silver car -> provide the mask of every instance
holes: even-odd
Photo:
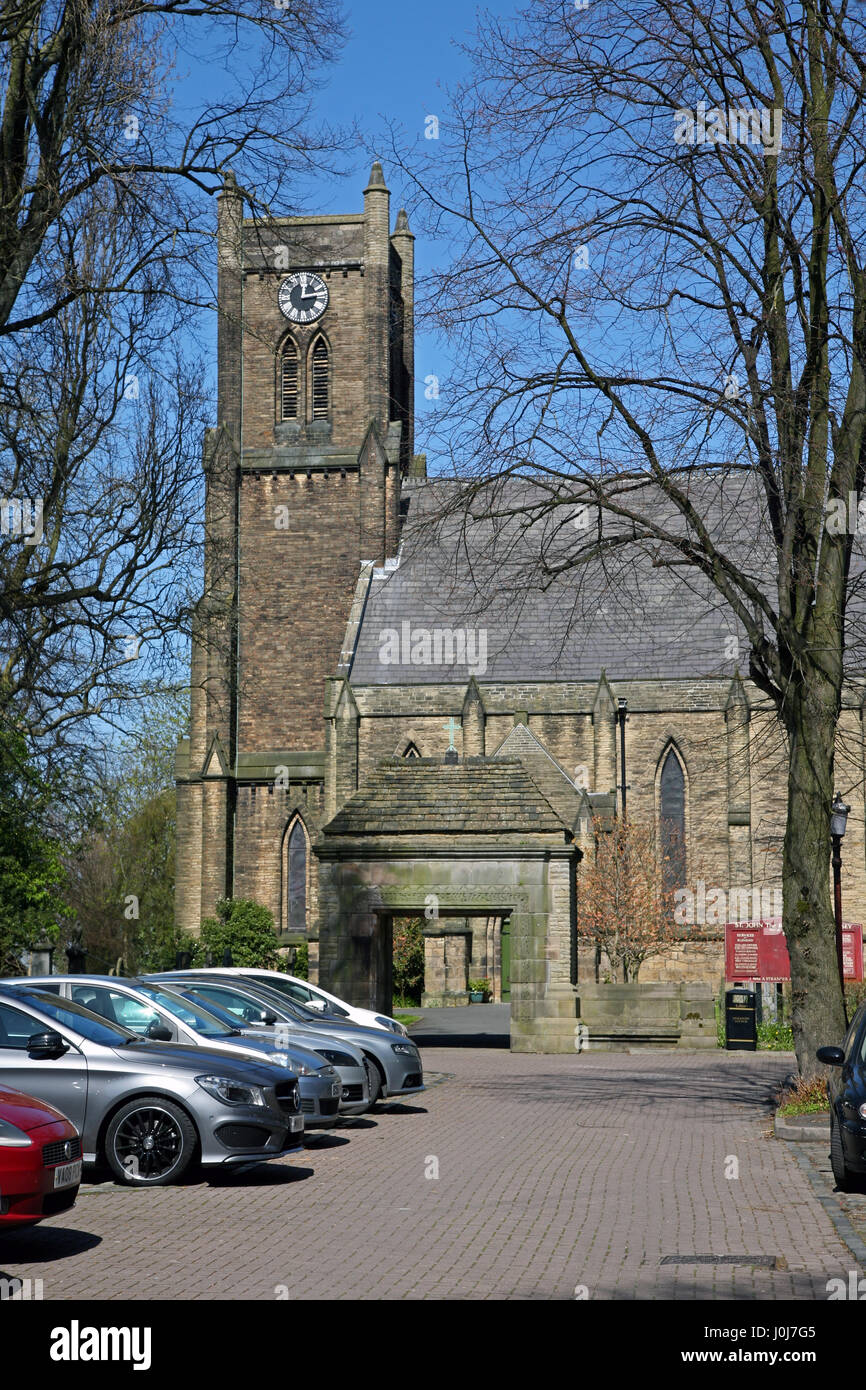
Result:
[[[334,1037],[322,1032],[299,1028],[295,1022],[278,1021],[262,1007],[248,1002],[226,999],[220,1004],[213,998],[205,998],[188,987],[189,982],[178,979],[169,986],[184,998],[212,1012],[229,1026],[239,1030],[245,1040],[254,1040],[281,1051],[288,1047],[309,1049],[334,1066],[341,1080],[342,1090],[339,1111],[341,1117],[353,1117],[366,1112],[371,1106],[377,1092],[376,1067],[357,1046],[342,1039],[338,1042]],[[265,1016],[274,1018],[273,1024],[266,1024],[262,1021]],[[233,1004],[230,1011],[226,1006],[227,1002]],[[153,983],[163,983],[155,979]]]
[[[261,1036],[243,1036],[239,1028],[220,1019],[202,1004],[184,997],[168,987],[141,980],[93,975],[57,975],[9,981],[53,992],[147,1039],[173,1042],[219,1050],[251,1060],[278,1060],[298,1077],[305,1129],[334,1127],[342,1098],[342,1084],[336,1068],[315,1052],[301,1046],[278,1047],[276,1040]]]
[[[0,1082],[48,1102],[67,1116],[82,1134],[84,1163],[106,1162],[117,1180],[137,1185],[154,1186],[177,1180],[197,1155],[204,1166],[248,1163],[273,1158],[301,1146],[304,1125],[297,1079],[283,1067],[265,1060],[250,1062],[219,1051],[141,1039],[138,1035],[56,995],[24,985],[11,986],[0,981]]]
[[[193,991],[206,1002],[212,1000],[249,1022],[270,1026],[280,1022],[300,1030],[298,1040],[307,1029],[329,1035],[336,1042],[350,1042],[359,1047],[376,1069],[373,1079],[374,1099],[416,1093],[424,1089],[422,1064],[417,1046],[411,1039],[399,1037],[382,1029],[368,1027],[315,1012],[260,983],[233,974],[228,976],[215,968],[202,971],[169,972],[149,977]]]

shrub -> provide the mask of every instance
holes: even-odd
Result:
[[[294,974],[298,979],[309,980],[309,948],[307,942],[301,942],[296,949],[294,965],[290,973]]]
[[[420,1004],[424,981],[425,960],[423,931],[420,919],[402,920],[395,928],[393,939],[393,995],[402,1004]]]
[[[795,1087],[788,1091],[782,1093],[778,1110],[779,1115],[797,1115],[826,1112],[829,1108],[829,1103],[826,1082],[819,1078],[804,1079],[800,1076]]]
[[[193,965],[203,965],[209,952],[217,965],[221,964],[226,947],[231,950],[233,966],[271,968],[277,961],[277,942],[275,937],[273,916],[269,910],[249,899],[224,899],[217,903],[217,917],[203,919]]]

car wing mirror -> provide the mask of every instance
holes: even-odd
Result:
[[[157,1021],[153,1021],[148,1026],[146,1033],[147,1039],[158,1041],[172,1041],[173,1035],[169,1028]]]
[[[276,1015],[270,1012],[263,1012],[260,1017],[260,1022],[265,1026],[269,1027],[275,1025],[278,1021]]]
[[[34,1060],[54,1059],[60,1057],[70,1049],[60,1034],[52,1030],[32,1035],[28,1040],[27,1045],[28,1056]]]
[[[825,1065],[834,1066],[841,1066],[844,1061],[844,1052],[842,1048],[837,1046],[823,1046],[816,1051],[816,1058]]]

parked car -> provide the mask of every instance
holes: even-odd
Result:
[[[321,1060],[334,1066],[341,1081],[342,1091],[338,1115],[352,1117],[363,1113],[371,1107],[370,1083],[373,1066],[356,1046],[344,1041],[337,1045],[332,1037],[314,1032],[305,1032],[301,1040],[299,1030],[284,1024],[279,1024],[272,1027],[247,1025],[238,1015],[229,1012],[212,1000],[206,1000],[177,983],[176,993],[205,1009],[246,1040],[264,1043],[279,1052],[289,1047],[294,1050],[309,1050]]]
[[[54,992],[111,1021],[122,1025],[143,1038],[225,1050],[228,1055],[254,1060],[263,1056],[270,1061],[277,1059],[298,1077],[305,1129],[334,1127],[342,1094],[342,1083],[336,1068],[312,1050],[277,1046],[278,1042],[267,1037],[244,1036],[237,1027],[220,1020],[201,1003],[187,998],[167,987],[143,980],[87,975],[52,976],[13,981]]]
[[[866,1003],[856,1011],[842,1046],[822,1046],[816,1053],[818,1060],[832,1068],[827,1082],[830,1105],[830,1153],[832,1172],[838,1187],[844,1192],[850,1188],[856,1175],[866,1174]]]
[[[67,1211],[75,1204],[82,1176],[81,1139],[76,1128],[65,1116],[42,1100],[5,1086],[0,1086],[0,1231],[34,1224],[45,1218]]]
[[[176,975],[172,972],[149,977],[167,982],[179,979],[205,1001],[211,999],[247,1022],[270,1027],[281,1021],[302,1031],[314,1029],[341,1042],[348,1041],[359,1047],[376,1069],[372,1079],[374,1099],[423,1091],[423,1071],[418,1048],[410,1038],[398,1038],[379,1028],[373,1029],[317,1013],[260,983],[241,976],[227,976],[217,969]]]
[[[309,983],[287,973],[257,968],[218,967],[219,973],[246,977],[276,990],[308,1008],[341,1017],[368,1027],[379,1027],[403,1036],[408,1036],[405,1026],[392,1017],[350,1004],[318,986]]]
[[[0,982],[0,1082],[33,1095],[66,1113],[82,1136],[84,1164],[105,1161],[117,1180],[150,1187],[177,1180],[196,1158],[205,1166],[247,1163],[274,1158],[301,1146],[304,1126],[298,1080],[288,1069],[266,1060],[248,1062],[220,1051],[141,1039],[138,1035],[48,991]]]
[[[168,982],[188,999],[226,1016],[244,1035],[266,1039],[278,1048],[290,1040],[294,1045],[312,1049],[338,1069],[343,1089],[339,1115],[349,1117],[365,1113],[378,1098],[381,1089],[380,1072],[374,1060],[367,1056],[359,1046],[343,1037],[338,1039],[324,1031],[325,1022],[316,1014],[316,1022],[306,1023],[271,1012],[267,1003],[242,995],[226,980],[227,992],[218,998],[215,991],[210,991],[208,998],[195,991],[199,982],[195,978]]]

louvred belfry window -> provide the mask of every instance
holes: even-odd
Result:
[[[281,419],[286,420],[293,420],[298,418],[298,355],[295,343],[290,339],[284,346],[281,359]]]
[[[323,339],[319,338],[315,343],[312,354],[312,416],[314,420],[327,418],[329,411],[329,355],[327,345]]]

